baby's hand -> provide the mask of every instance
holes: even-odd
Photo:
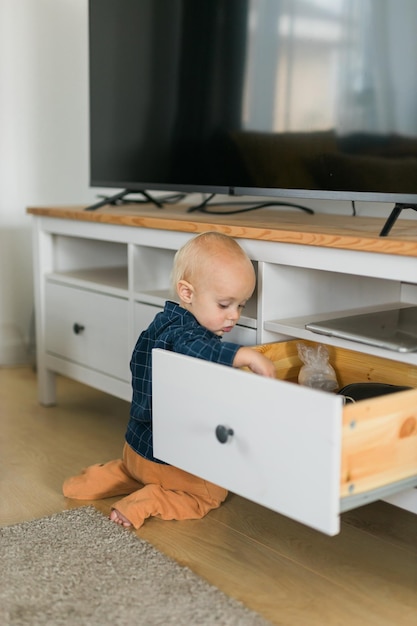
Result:
[[[275,378],[276,372],[274,364],[271,360],[262,354],[248,347],[242,347],[237,352],[233,364],[234,367],[248,367],[254,373],[268,377]]]

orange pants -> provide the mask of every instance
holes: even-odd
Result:
[[[100,464],[89,466],[79,475],[67,479],[63,486],[63,493],[67,498],[83,500],[94,500],[129,494],[115,503],[113,507],[126,517],[136,529],[140,528],[147,517],[154,516],[167,520],[201,519],[211,510],[220,506],[227,496],[226,490],[170,465],[159,464],[148,460],[135,453],[126,443],[123,450],[123,458]]]

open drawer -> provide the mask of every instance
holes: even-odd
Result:
[[[224,487],[233,492],[330,535],[339,533],[339,513],[417,485],[417,388],[344,406],[342,396],[296,385],[300,364],[295,340],[256,347],[275,362],[278,380],[269,379],[244,371],[162,350],[153,350],[153,412],[154,454],[158,458]],[[381,382],[417,387],[417,369],[401,363],[328,346],[331,363],[336,371],[340,387],[353,382]]]

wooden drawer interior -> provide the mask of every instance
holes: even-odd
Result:
[[[413,387],[409,390],[365,400],[344,406],[343,410],[341,476],[340,492],[342,498],[348,498],[417,476],[417,368],[393,360],[385,359],[327,345],[329,351],[330,361],[336,372],[340,388],[348,384],[362,382],[378,382]],[[256,346],[255,349],[263,353],[275,362],[278,379],[297,383],[299,370],[302,365],[297,352],[298,339],[293,341]]]
[[[348,384],[360,382],[378,382],[394,384],[417,388],[417,367],[413,367],[408,364],[361,353],[328,345],[329,359],[336,372],[340,388]],[[291,340],[291,341],[267,344],[257,346],[253,348],[263,353],[275,363],[278,379],[294,382],[298,382],[298,374],[302,364],[298,356],[297,347],[301,340]],[[319,345],[312,342],[303,340],[302,343],[308,345]]]

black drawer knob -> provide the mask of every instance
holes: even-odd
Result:
[[[73,331],[75,334],[79,334],[84,331],[85,327],[84,326],[77,323],[74,323],[73,327]]]
[[[226,443],[229,437],[233,436],[234,432],[233,429],[227,427],[222,425],[217,425],[215,433],[217,438],[220,443]]]

